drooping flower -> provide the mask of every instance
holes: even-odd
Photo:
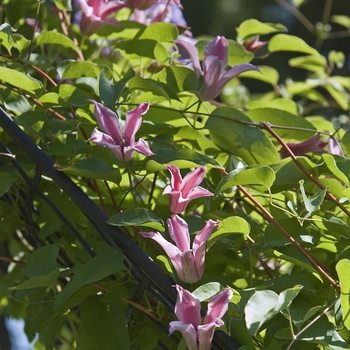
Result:
[[[248,63],[238,64],[227,70],[228,60],[228,42],[226,38],[218,36],[206,46],[204,54],[204,59],[202,64],[203,68],[203,84],[197,93],[198,96],[201,101],[208,101],[217,97],[225,85],[232,79],[242,73],[249,70],[259,70],[256,66]],[[193,66],[194,71],[199,79],[201,75],[201,69],[198,52],[197,48],[188,41],[178,40],[174,42],[178,45],[180,45],[189,53]]]
[[[287,145],[291,151],[292,151],[295,156],[302,156],[306,154],[307,153],[325,153],[325,147],[327,143],[322,141],[319,133],[316,135],[302,142],[296,143],[287,143]],[[290,154],[285,150],[284,146],[280,152],[282,158],[287,158]]]
[[[259,40],[259,35],[258,35],[253,38],[244,42],[243,45],[247,51],[254,53],[267,44],[269,42],[264,42]]]
[[[203,275],[204,269],[206,242],[211,235],[214,228],[220,221],[209,220],[201,231],[195,236],[192,246],[192,250],[190,247],[190,237],[187,223],[183,219],[176,215],[173,215],[167,222],[169,232],[170,236],[176,245],[175,245],[168,241],[158,232],[139,232],[144,237],[151,238],[161,245],[168,256],[177,273],[178,277],[183,281],[189,283],[196,283]]]
[[[126,118],[124,130],[122,131],[118,117],[112,110],[95,101],[92,101],[95,106],[94,115],[99,126],[105,133],[101,132],[96,129],[94,129],[89,140],[98,145],[104,146],[108,146],[115,158],[120,161],[130,161],[134,156],[134,150],[146,156],[150,156],[154,154],[142,138],[135,142],[135,135],[142,123],[142,116],[149,110],[149,103],[142,103],[136,108],[126,113]]]
[[[113,18],[108,18],[112,13],[116,13],[121,9],[125,7],[125,3],[121,1],[115,0],[107,1],[109,0],[77,0],[81,7],[82,11],[82,15],[80,23],[80,27],[82,34],[88,36],[94,33],[98,28],[104,24],[111,24],[116,25],[120,24]]]
[[[228,303],[233,295],[231,288],[227,288],[211,298],[208,304],[208,309],[203,324],[201,324],[200,305],[200,300],[191,293],[180,286],[176,284],[177,294],[177,301],[175,307],[175,313],[179,321],[171,321],[169,331],[171,335],[175,330],[180,331],[185,340],[189,350],[210,350],[215,328],[223,325],[224,323],[221,318],[224,316],[228,308]]]
[[[198,186],[203,180],[205,173],[205,166],[200,167],[190,172],[182,179],[179,168],[175,166],[171,165],[166,165],[171,174],[171,184],[166,187],[163,192],[162,195],[169,194],[170,196],[170,204],[169,204],[171,212],[175,214],[178,214],[184,211],[191,200],[205,196],[213,196],[213,193],[207,190],[202,187]]]

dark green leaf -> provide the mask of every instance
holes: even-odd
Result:
[[[61,171],[65,172],[69,174],[76,175],[88,178],[100,179],[110,181],[118,184],[121,179],[120,171],[105,163],[101,160],[97,158],[89,158],[80,160],[72,166],[57,166],[56,168]]]
[[[82,305],[81,308],[82,324],[87,334],[96,348],[100,350],[115,350],[117,348],[121,350],[130,350],[128,328],[126,322],[123,304],[120,300],[107,304],[101,302],[101,296],[89,297]]]
[[[9,168],[2,166],[0,166],[0,197],[4,194],[10,189],[13,184],[15,180],[14,172]]]
[[[114,215],[107,221],[110,225],[119,226],[143,226],[147,227],[163,232],[164,230],[164,222],[150,211],[145,208],[134,208],[132,209],[128,209]]]
[[[69,282],[63,290],[58,296],[54,304],[54,311],[59,307],[70,297],[83,286],[98,281],[122,269],[123,267],[123,255],[121,251],[115,248],[108,246],[98,253],[86,263],[75,268],[73,277],[71,278]]]
[[[220,107],[213,112],[206,123],[206,128],[208,128],[213,141],[220,147],[231,154],[240,157],[248,164],[253,164],[268,165],[278,162],[279,158],[277,151],[273,144],[261,130],[256,127],[249,125],[253,123],[246,115],[236,109],[225,107]]]

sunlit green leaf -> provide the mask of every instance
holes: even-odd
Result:
[[[298,52],[302,52],[310,55],[319,56],[318,51],[311,47],[302,39],[296,36],[284,34],[278,34],[271,38],[268,44],[268,48],[270,52],[285,51]]]
[[[58,45],[70,48],[74,50],[75,52],[79,52],[79,49],[71,39],[67,36],[58,32],[50,31],[45,31],[41,33],[36,37],[35,41],[36,45],[51,44]]]
[[[10,84],[11,85],[21,89],[30,93],[35,93],[42,88],[42,86],[40,82],[32,79],[30,77],[23,73],[19,71],[12,69],[4,67],[0,67],[0,80]]]
[[[350,17],[345,15],[335,15],[331,16],[331,21],[340,25],[346,28],[350,28]]]
[[[144,28],[144,30],[141,30],[135,38],[135,39],[144,40],[146,39],[159,41],[162,42],[169,41],[169,42],[177,39],[179,34],[177,28],[174,24],[161,22],[154,22],[156,23],[152,23]]]
[[[278,83],[279,79],[279,75],[278,71],[274,68],[267,66],[256,66],[258,67],[260,71],[248,71],[241,74],[240,75],[241,78],[250,78],[262,81],[273,85]]]
[[[240,38],[242,39],[246,39],[252,36],[269,34],[282,31],[286,33],[287,29],[284,25],[276,23],[264,23],[259,21],[255,19],[250,19],[241,23],[237,29],[237,33]]]
[[[342,315],[345,327],[350,330],[350,281],[349,277],[350,265],[350,259],[342,259],[337,263],[336,268],[340,282],[341,291],[340,298],[342,309]]]

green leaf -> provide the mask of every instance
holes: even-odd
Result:
[[[9,68],[4,67],[0,67],[0,80],[1,80],[25,91],[34,94],[39,91],[36,90],[42,90],[42,86],[40,82],[32,79],[28,76],[23,73],[20,72]]]
[[[243,40],[253,36],[260,35],[264,35],[282,31],[286,33],[287,29],[284,25],[276,23],[269,23],[265,22],[265,23],[259,21],[255,19],[250,19],[241,23],[237,29],[237,33],[239,37]]]
[[[249,223],[244,219],[238,216],[232,216],[227,218],[220,221],[214,233],[210,237],[207,244],[208,248],[209,248],[218,240],[223,237],[225,237],[233,234],[237,234],[245,236],[249,235],[251,229]]]
[[[202,285],[192,292],[192,294],[200,300],[200,302],[207,300],[221,291],[221,287],[220,283],[216,282],[210,282]]]
[[[274,68],[267,66],[256,66],[258,67],[260,71],[248,71],[240,74],[239,77],[242,78],[250,78],[258,80],[274,85],[278,83],[279,79],[279,75],[278,71]]]
[[[145,208],[134,208],[132,209],[128,209],[114,215],[107,221],[108,224],[116,226],[143,226],[151,228],[164,233],[164,222],[158,217],[152,213],[152,212]]]
[[[95,296],[93,297],[89,297],[81,306],[81,321],[86,333],[95,347],[100,350],[115,350],[117,348],[121,350],[128,350],[130,349],[128,328],[126,322],[124,307],[122,302],[118,300],[112,303],[107,304],[101,302],[102,296]]]
[[[293,288],[285,290],[278,295],[274,291],[268,290],[256,291],[252,297],[248,301],[244,309],[245,313],[245,318],[248,330],[251,335],[256,335],[263,324],[284,309],[288,307],[303,287],[300,285],[298,285]]]
[[[297,140],[304,140],[312,136],[311,132],[300,130],[303,129],[316,130],[316,128],[308,121],[304,118],[299,116],[279,109],[271,108],[257,108],[252,110],[247,111],[246,114],[254,121],[258,123],[267,122],[272,125],[274,130],[280,137],[285,138]],[[286,127],[286,129],[282,128],[278,128],[278,126]]]
[[[58,90],[60,98],[72,105],[78,107],[85,106],[89,104],[89,96],[84,93],[83,91],[76,87],[72,85],[68,84],[60,84]]]
[[[331,16],[331,21],[340,25],[344,27],[349,29],[350,27],[350,18],[349,16],[341,15],[335,15]]]
[[[322,158],[324,162],[324,163],[320,170],[323,174],[326,171],[322,169],[324,168],[326,169],[328,174],[331,174],[340,180],[346,185],[348,186],[350,185],[349,180],[349,178],[338,168],[337,163],[335,159],[332,155],[328,154],[322,154]]]
[[[85,177],[87,178],[100,179],[105,180],[113,182],[117,184],[121,181],[121,177],[119,169],[114,168],[111,166],[105,163],[101,160],[97,158],[90,158],[77,161],[73,166],[58,166],[55,168],[69,174]]]
[[[342,259],[337,263],[336,268],[337,273],[339,278],[341,290],[340,296],[340,300],[342,309],[342,315],[345,327],[350,331],[350,281],[349,277],[350,265],[350,259]]]
[[[45,32],[41,32],[36,38],[35,41],[36,45],[52,44],[61,46],[73,49],[75,52],[79,52],[79,49],[71,39],[65,35],[58,32],[50,31],[43,31]]]
[[[161,96],[167,98],[165,99],[169,99],[168,95],[161,84],[151,79],[146,79],[139,76],[135,76],[130,80],[129,85],[129,89],[136,89],[147,91],[152,93],[157,96]]]
[[[251,101],[246,104],[246,106],[249,110],[253,109],[270,108],[285,111],[294,115],[297,115],[298,111],[298,107],[296,103],[292,100],[287,98],[275,98],[272,100],[262,100],[264,99],[255,100]]]
[[[327,65],[327,60],[322,56],[313,56],[307,55],[309,56],[304,56],[292,58],[288,62],[290,66],[308,70],[312,72],[316,72],[323,73]]]
[[[165,84],[164,88],[165,88],[168,94],[173,98],[177,98],[177,93],[185,91],[194,92],[198,91],[198,80],[193,70],[186,67],[177,66],[171,65],[173,66],[166,67],[154,76],[154,78],[161,82]],[[169,90],[172,92],[170,94]]]
[[[164,45],[155,40],[147,39],[137,40],[139,39],[129,40],[121,41],[115,44],[115,48],[122,50],[133,58],[146,57],[157,60],[159,62],[163,63],[167,61],[169,57],[168,52]]]
[[[57,278],[59,277],[60,273],[59,269],[57,268],[46,275],[42,275],[34,277],[28,279],[16,286],[9,288],[11,290],[21,290],[34,289],[42,287],[49,287],[53,288],[57,283]]]
[[[97,65],[87,61],[72,61],[74,62],[70,63],[64,71],[62,75],[62,80],[71,78],[72,79],[79,78],[84,76],[87,77],[98,77],[99,73],[99,68]]]
[[[315,193],[313,197],[309,198],[307,196],[305,192],[304,185],[304,180],[300,180],[300,190],[302,194],[304,202],[305,207],[307,211],[307,213],[304,218],[306,218],[312,215],[319,207],[322,203],[326,195],[328,189],[327,188],[324,190],[320,190]]]
[[[305,222],[303,226],[301,226],[299,221],[295,218],[283,218],[278,220],[278,222],[288,233],[295,241],[314,246],[317,244],[320,238],[320,233],[318,229],[313,225],[309,222]],[[275,247],[280,247],[292,244],[279,230],[274,224],[269,224],[266,228],[262,239],[261,244],[264,250],[268,248]]]
[[[165,42],[167,41],[172,42],[172,41],[177,39],[179,34],[177,28],[174,24],[162,22],[156,22],[150,24],[143,29],[138,34],[134,39],[143,40],[147,39],[151,40],[155,40],[161,42]]]
[[[232,187],[239,185],[262,185],[267,187],[267,188],[271,187],[275,179],[275,174],[273,170],[269,167],[265,166],[255,166],[257,167],[235,169],[224,177],[220,182],[217,187],[214,194],[216,196],[221,192]]]
[[[307,54],[316,56],[320,56],[317,50],[311,47],[302,39],[296,36],[284,34],[278,34],[271,38],[268,44],[268,48],[270,52],[284,51],[297,52],[302,52]]]
[[[56,5],[59,10],[70,11],[72,11],[71,0],[54,0],[55,5]]]
[[[124,74],[123,78],[116,83],[113,82],[113,79],[110,80],[107,78],[105,70],[110,70],[106,65],[101,71],[100,75],[99,84],[99,89],[102,100],[109,106],[113,106],[120,96],[124,88],[129,80],[133,78],[135,74],[134,70],[130,69]]]
[[[73,276],[57,298],[52,309],[56,310],[59,307],[70,297],[83,286],[95,282],[99,281],[112,274],[115,273],[123,268],[123,254],[119,249],[108,246],[98,253],[85,264],[75,267]]]
[[[63,106],[70,105],[60,97],[59,94],[58,94],[54,92],[49,92],[40,96],[39,101],[46,106],[52,106],[52,105],[56,106],[61,105]]]
[[[330,77],[327,81],[327,84],[324,85],[324,87],[342,109],[347,111],[349,108],[349,103],[348,99],[347,94],[344,88],[338,84],[337,85],[334,81],[333,83]]]
[[[15,180],[15,175],[13,171],[9,168],[8,167],[0,166],[0,197],[4,194],[10,189],[13,184]]]
[[[33,252],[29,257],[27,264],[24,268],[23,271],[26,276],[30,278],[38,276],[46,275],[56,269],[57,265],[57,257],[60,247],[56,244],[52,244],[47,246],[41,247]]]
[[[208,119],[206,123],[206,128],[209,129],[212,140],[220,147],[231,154],[241,157],[247,164],[254,164],[267,165],[278,162],[279,157],[276,149],[266,135],[259,128],[250,126],[253,121],[244,114],[236,109],[225,107],[220,107],[215,110]]]
[[[165,169],[164,164],[171,164],[175,165],[180,168],[189,168],[194,166],[211,165],[218,168],[223,168],[214,158],[207,156],[201,154],[191,149],[187,148],[179,148],[177,149],[162,149],[158,150],[154,156],[148,157],[148,161],[146,167],[147,171],[153,172]]]

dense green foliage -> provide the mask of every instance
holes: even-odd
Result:
[[[229,81],[216,100],[198,101],[203,80],[180,56],[175,41],[187,32],[185,27],[166,22],[139,23],[133,20],[131,8],[125,8],[109,17],[118,19],[119,25],[105,24],[84,36],[74,17],[81,9],[67,1],[3,0],[0,13],[0,106],[55,164],[55,169],[64,173],[109,216],[108,224],[120,227],[139,246],[178,284],[195,293],[204,308],[208,299],[228,285],[234,292],[221,329],[238,342],[241,350],[258,349],[345,349],[350,347],[350,132],[348,127],[350,92],[349,62],[342,51],[321,51],[322,43],[349,34],[350,18],[341,13],[330,16],[327,0],[322,25],[309,22],[302,15],[304,1],[292,1],[290,6],[302,22],[314,30],[316,45],[311,47],[303,38],[288,34],[285,25],[249,19],[238,26],[236,40],[229,40],[228,66],[252,62],[260,71],[249,70]],[[140,284],[125,261],[122,249],[110,247],[69,195],[28,157],[27,150],[13,141],[5,129],[0,129],[0,142],[9,148],[0,150],[0,313],[25,320],[27,336],[32,339],[38,334],[35,349],[85,350],[134,349],[186,349],[183,339],[178,345],[168,334],[169,323],[177,318],[153,293],[145,292],[138,296]],[[182,176],[201,166],[207,167],[201,186],[215,195],[192,200],[182,214],[189,227],[191,238],[210,220],[221,220],[208,240],[204,276],[193,285],[181,282],[164,252],[157,243],[140,235],[140,231],[157,231],[170,240],[166,222],[171,215],[168,196],[161,195],[171,178],[165,164],[180,167]],[[98,128],[92,99],[111,109],[124,121],[126,114],[144,102],[151,104],[135,137],[145,139],[154,155],[146,156],[136,152],[132,161],[124,162],[114,158],[108,148],[93,144],[89,139],[94,128]],[[287,51],[291,56],[286,63],[306,78],[301,80],[288,76],[266,62],[272,57],[283,60]],[[213,38],[202,37],[196,43],[200,60],[205,56],[205,47]],[[267,44],[255,51],[248,43],[257,36]],[[31,182],[27,183],[13,164],[15,158]],[[339,35],[329,30],[329,22],[343,27]],[[97,254],[92,258],[83,241]],[[79,242],[69,225],[83,237]]]

